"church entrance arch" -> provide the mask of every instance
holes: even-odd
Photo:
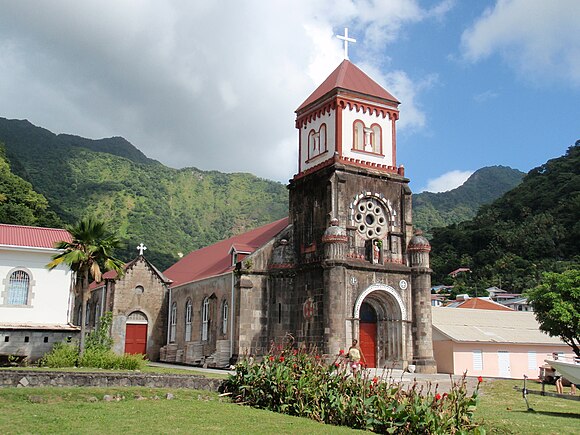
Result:
[[[353,334],[354,338],[359,337],[360,345],[369,367],[400,367],[406,359],[406,340],[407,334],[406,330],[408,326],[407,311],[404,303],[398,292],[390,286],[376,284],[371,286],[361,293],[357,299],[354,308],[354,329]]]
[[[147,346],[147,337],[148,321],[146,315],[138,310],[130,314],[127,319],[126,325],[125,344],[125,348],[124,352],[130,354],[146,354]]]
[[[376,312],[370,304],[363,302],[361,306],[360,314],[359,331],[360,347],[366,363],[370,367],[376,367],[376,348],[377,342],[376,338],[377,332],[377,317]]]

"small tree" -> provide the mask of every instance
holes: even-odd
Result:
[[[57,243],[55,247],[63,251],[53,256],[53,260],[45,267],[51,270],[61,264],[67,264],[76,275],[75,286],[76,294],[82,298],[82,305],[80,321],[81,330],[79,346],[80,354],[84,353],[86,327],[85,323],[86,307],[90,295],[89,290],[90,278],[99,283],[102,278],[102,270],[115,270],[120,277],[124,271],[124,263],[113,256],[114,249],[120,246],[120,242],[116,235],[108,230],[105,222],[87,216],[74,226],[67,228],[73,239],[72,242],[62,241]]]
[[[557,336],[572,348],[575,354],[580,358],[580,270],[569,270],[562,273],[544,273],[541,284],[534,289],[527,292],[528,301],[532,304],[536,318],[540,324],[540,329],[552,336]]]

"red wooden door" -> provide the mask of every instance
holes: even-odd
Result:
[[[366,363],[368,367],[376,367],[376,341],[377,323],[365,323],[361,322],[359,330],[360,346],[362,352],[364,356]]]
[[[126,324],[125,349],[125,353],[132,354],[146,354],[147,334],[147,324]]]

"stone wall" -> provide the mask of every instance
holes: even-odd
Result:
[[[219,379],[188,375],[139,373],[93,373],[36,371],[22,370],[0,370],[0,387],[46,387],[50,386],[63,387],[77,386],[82,387],[124,387],[137,386],[155,388],[187,388],[212,391],[217,391],[223,381]]]

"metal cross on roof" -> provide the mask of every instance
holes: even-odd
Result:
[[[139,255],[142,256],[143,256],[144,251],[148,249],[147,248],[142,242],[138,247],[137,245],[137,250],[139,251]]]
[[[343,40],[344,42],[344,57],[347,61],[349,59],[348,54],[348,44],[349,42],[356,43],[356,39],[352,38],[349,38],[348,33],[348,28],[345,27],[344,33],[344,37],[343,35],[336,35],[337,38]]]

